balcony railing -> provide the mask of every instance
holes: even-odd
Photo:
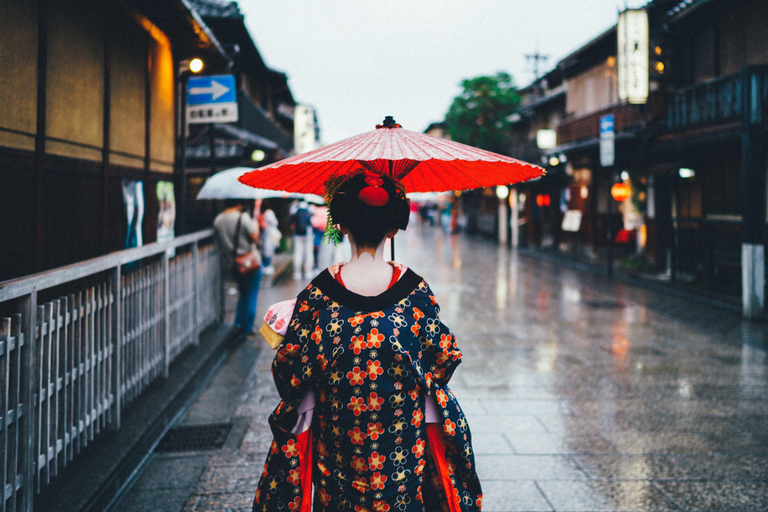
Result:
[[[709,124],[713,124],[731,121],[739,121],[742,113],[743,90],[744,76],[741,72],[731,75],[721,77],[676,91],[670,98],[668,103],[667,120],[667,128],[672,131]]]
[[[557,141],[559,145],[571,143],[583,140],[598,139],[600,131],[599,123],[601,117],[608,114],[614,114],[614,130],[617,134],[642,124],[645,120],[643,106],[631,104],[622,104],[611,107],[602,110],[582,117],[564,120],[557,128]]]
[[[668,102],[667,119],[667,130],[676,131],[704,126],[740,122],[744,119],[746,109],[749,102],[747,97],[751,94],[761,94],[764,103],[768,97],[768,66],[763,65],[746,68],[740,72],[717,78],[678,90],[671,95]]]
[[[0,511],[32,511],[32,498],[102,432],[119,428],[122,411],[156,378],[168,375],[170,363],[188,347],[198,343],[200,332],[219,318],[221,308],[219,254],[211,229],[164,242],[127,250],[28,277],[0,283],[0,477]]]

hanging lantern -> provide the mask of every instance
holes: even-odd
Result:
[[[628,199],[630,195],[630,187],[626,183],[620,182],[613,185],[611,189],[611,194],[614,200],[618,202],[622,202]]]
[[[540,194],[536,196],[536,204],[540,207],[550,206],[550,195]]]

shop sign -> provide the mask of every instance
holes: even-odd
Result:
[[[315,113],[312,107],[305,105],[297,105],[294,110],[294,145],[297,155],[315,149]]]
[[[649,31],[647,10],[641,9],[628,9],[620,13],[617,28],[617,45],[618,95],[620,100],[642,105],[647,102],[649,91]]]
[[[561,230],[568,232],[578,232],[580,228],[580,224],[582,219],[582,212],[579,210],[567,210],[564,214],[563,220],[561,226]]]

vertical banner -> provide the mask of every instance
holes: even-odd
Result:
[[[294,112],[294,145],[296,153],[299,154],[315,149],[315,113],[312,107],[305,105],[296,105]]]
[[[158,181],[156,191],[158,202],[157,243],[174,238],[174,230],[176,209],[173,183],[168,181]]]
[[[123,196],[126,209],[126,215],[127,225],[125,243],[125,248],[139,247],[143,245],[142,228],[144,209],[144,203],[143,182],[134,180],[122,179]]]
[[[649,28],[647,10],[642,9],[628,9],[620,13],[617,28],[617,44],[618,94],[620,100],[635,104],[643,104],[647,102],[649,91]]]
[[[174,187],[173,183],[168,181],[158,181],[156,188],[156,192],[158,203],[157,242],[161,242],[173,239],[175,234],[174,228],[175,224],[176,207],[175,202]],[[166,255],[169,259],[175,255],[175,249],[171,248],[166,251]]]

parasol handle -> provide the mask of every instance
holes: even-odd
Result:
[[[391,261],[395,262],[395,236],[394,236],[390,239],[391,241]]]

